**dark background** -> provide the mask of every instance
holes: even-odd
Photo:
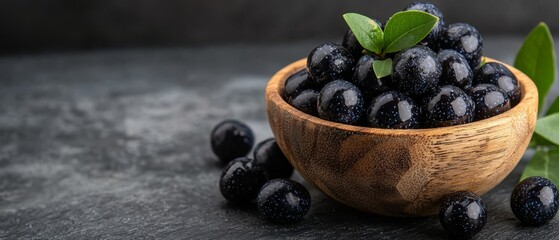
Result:
[[[184,1],[174,0],[161,1],[147,0],[100,0],[90,1],[60,0],[1,0],[0,5],[0,53],[7,54],[81,49],[162,47],[187,46],[201,47],[219,44],[261,44],[309,40],[338,41],[346,27],[341,15],[346,12],[358,12],[383,21],[411,1],[397,1],[287,0],[258,1],[252,0],[225,1],[205,0],[188,0]],[[532,27],[540,21],[546,22],[554,33],[559,33],[559,24],[557,20],[558,2],[548,0],[515,1],[504,0],[472,0],[468,1],[432,1],[443,11],[447,23],[460,22],[467,22],[477,27],[483,35],[526,35]]]

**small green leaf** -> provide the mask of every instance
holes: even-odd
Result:
[[[548,110],[547,109],[546,115],[550,115],[555,113],[559,113],[559,97],[557,97],[551,105]]]
[[[555,70],[556,62],[555,53],[552,36],[547,25],[542,22],[537,25],[529,34],[524,41],[516,57],[514,65],[532,79],[535,83],[537,87],[539,96],[539,110],[541,111],[545,103],[546,96],[548,92],[553,84],[555,77]]]
[[[373,70],[377,78],[381,78],[392,74],[392,67],[393,63],[392,59],[388,58],[384,60],[378,60],[373,62]]]
[[[384,52],[388,53],[397,52],[415,45],[427,36],[437,23],[439,20],[437,17],[422,11],[412,10],[400,12],[393,15],[388,21],[385,27],[384,34],[384,43],[385,47]]]
[[[347,13],[342,16],[346,22],[362,47],[376,54],[380,54],[382,50],[384,42],[383,32],[381,27],[373,20],[367,17],[360,14],[354,13]]]
[[[521,177],[520,181],[528,177],[533,176],[539,176],[544,177],[550,180],[557,185],[559,184],[559,149],[545,149],[541,148],[541,149],[536,150],[536,152],[525,169]]]
[[[556,114],[549,115],[544,117],[537,120],[535,129],[535,133],[536,133],[545,139],[553,143],[554,144],[559,145],[559,113],[554,113]]]

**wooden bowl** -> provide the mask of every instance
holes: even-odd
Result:
[[[278,144],[296,170],[308,181],[330,197],[351,207],[368,212],[388,216],[420,216],[437,214],[442,198],[446,195],[457,191],[466,190],[481,195],[487,192],[501,182],[515,167],[524,153],[532,136],[537,116],[538,96],[536,87],[530,78],[515,68],[506,65],[518,78],[523,93],[520,103],[509,111],[487,119],[462,125],[430,129],[397,130],[362,127],[331,122],[303,113],[291,106],[282,98],[285,80],[294,73],[306,67],[306,59],[302,59],[287,66],[275,74],[268,83],[266,90],[266,105],[269,123]],[[495,61],[487,57],[485,61]]]

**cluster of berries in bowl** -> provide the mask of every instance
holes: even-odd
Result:
[[[328,43],[315,47],[308,56],[306,68],[294,74],[286,80],[284,88],[284,98],[289,104],[303,112],[332,122],[377,128],[406,129],[442,127],[463,124],[492,117],[508,110],[516,105],[520,100],[522,93],[516,76],[503,64],[496,62],[483,63],[482,53],[483,43],[482,37],[476,28],[466,23],[456,23],[445,26],[443,15],[432,3],[413,3],[404,10],[420,10],[436,16],[439,20],[432,30],[418,45],[384,56],[379,56],[364,49],[350,28],[346,33],[341,44]],[[373,69],[373,63],[389,57],[393,59],[392,74],[384,77],[378,78]]]

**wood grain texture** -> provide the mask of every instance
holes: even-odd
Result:
[[[452,192],[466,190],[482,195],[494,187],[506,177],[518,163],[525,151],[531,138],[537,117],[538,96],[536,88],[531,79],[516,69],[507,65],[519,80],[523,94],[521,102],[509,111],[491,118],[463,125],[433,129],[398,130],[361,127],[331,122],[300,112],[283,100],[281,96],[286,78],[305,67],[306,60],[302,59],[287,66],[275,74],[268,83],[266,90],[266,107],[269,123],[280,147],[297,170],[304,178],[330,197],[351,207],[368,212],[389,216],[420,216],[436,214],[442,198]],[[488,58],[487,61],[496,61]]]

